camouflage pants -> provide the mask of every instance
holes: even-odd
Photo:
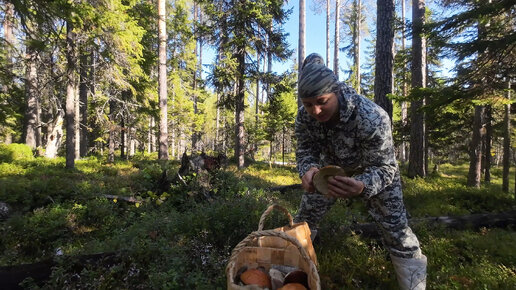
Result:
[[[383,192],[364,201],[369,213],[376,223],[381,234],[383,243],[389,252],[396,257],[407,258],[418,258],[422,255],[419,245],[419,241],[408,225],[406,214],[406,210],[401,196],[394,194],[390,194]],[[315,236],[319,222],[330,209],[336,200],[319,194],[304,193],[302,197],[299,210],[294,219],[295,222],[306,221],[309,225]]]

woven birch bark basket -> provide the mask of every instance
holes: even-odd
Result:
[[[306,273],[308,277],[308,285],[310,290],[320,290],[320,278],[317,269],[315,251],[312,257],[305,248],[309,245],[313,251],[310,236],[310,231],[306,223],[294,224],[291,216],[286,209],[278,205],[271,205],[262,215],[259,225],[259,230],[252,232],[235,247],[232,252],[226,268],[227,284],[227,289],[235,290],[264,289],[255,285],[239,285],[236,280],[239,271],[242,267],[246,267],[250,269],[260,267],[267,271],[272,267],[276,265],[281,266],[286,266],[300,269]],[[263,224],[266,217],[273,209],[278,209],[286,213],[289,218],[289,225],[285,227],[269,230],[263,230]],[[299,241],[298,236],[303,240],[307,240],[305,246]],[[290,233],[284,232],[285,229]]]

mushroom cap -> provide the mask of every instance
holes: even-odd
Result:
[[[333,165],[329,165],[321,168],[319,170],[313,177],[313,183],[315,187],[318,192],[324,195],[328,195],[328,178],[332,176],[349,176],[351,175],[342,168],[338,166]]]
[[[306,290],[307,288],[301,284],[299,283],[289,283],[287,284],[286,284],[282,287],[277,290]]]
[[[241,274],[240,279],[245,285],[257,285],[263,288],[267,287],[267,288],[271,289],[271,281],[268,275],[262,271],[258,269],[249,269]]]
[[[308,274],[301,270],[295,270],[290,272],[286,275],[284,279],[284,283],[285,285],[293,283],[297,283],[302,285],[306,288],[308,288]]]

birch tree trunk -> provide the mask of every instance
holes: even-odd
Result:
[[[108,155],[108,163],[114,163],[115,157],[115,137],[116,133],[115,108],[115,101],[110,99],[109,104],[110,111],[109,118],[109,134]]]
[[[158,158],[161,160],[169,160],[168,145],[168,122],[167,93],[167,70],[166,63],[167,59],[166,50],[167,45],[166,22],[166,0],[158,0],[158,17],[159,53],[159,95],[160,117],[160,122],[159,147]]]
[[[25,143],[33,149],[34,149],[41,144],[38,144],[38,129],[37,131],[39,117],[38,116],[38,109],[39,99],[37,85],[37,69],[36,65],[37,59],[37,55],[33,48],[27,45],[26,52],[26,79],[25,83],[26,89],[26,104],[24,134]]]
[[[357,93],[360,94],[361,92],[361,80],[360,65],[361,67],[360,58],[361,35],[362,23],[361,19],[362,15],[362,9],[361,0],[357,0],[357,15],[355,24],[354,39],[354,64],[356,72],[355,78],[356,86],[355,88]]]
[[[67,49],[66,53],[67,59],[67,79],[66,102],[66,110],[65,114],[66,124],[66,168],[71,169],[75,166],[75,125],[75,84],[76,80],[75,75],[77,59],[76,48],[75,44],[76,40],[75,34],[73,31],[73,25],[71,22],[67,22],[67,36],[66,34]]]
[[[401,33],[402,31],[401,41],[402,51],[406,52],[405,51],[406,46],[405,45],[405,28],[406,30],[405,21],[405,0],[401,0],[401,6],[402,4],[401,10],[402,14]],[[406,101],[401,101],[401,121],[404,128],[407,124],[408,114],[408,107]],[[407,75],[407,71],[406,62],[404,62],[402,74],[402,96],[405,98],[407,95],[407,81],[406,77]],[[403,165],[407,160],[407,143],[404,137],[402,137],[400,152],[400,160]]]
[[[75,117],[74,129],[75,139],[75,143],[74,150],[75,160],[81,159],[80,158],[80,146],[82,139],[81,141],[80,134],[81,134],[80,129],[80,99],[79,92],[77,84],[77,82],[74,82],[74,95],[75,103],[74,101]]]
[[[148,134],[147,145],[148,143],[147,149],[147,153],[149,153],[149,155],[152,151],[152,139],[151,141],[152,135],[152,118],[150,115],[148,122],[148,129],[147,136]]]
[[[127,148],[126,146],[127,132],[126,134],[127,129],[125,125],[125,116],[123,115],[121,116],[120,127],[121,134],[120,143],[120,157],[121,159],[125,159],[126,157],[126,152]]]
[[[305,56],[305,25],[306,19],[305,0],[299,0],[299,26],[298,59],[298,79],[301,75],[301,71],[303,62],[304,62]],[[299,96],[297,102],[299,108],[302,104],[300,99]],[[268,91],[268,95],[269,97],[269,93]]]
[[[331,2],[330,0],[326,0],[326,66],[329,67],[330,51],[330,8]]]
[[[62,142],[63,132],[63,126],[64,120],[63,115],[65,114],[61,111],[59,111],[55,119],[49,127],[46,148],[45,153],[45,157],[53,159],[57,156],[57,152]]]

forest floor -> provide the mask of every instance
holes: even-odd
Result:
[[[207,174],[191,174],[177,179],[178,161],[160,162],[153,156],[136,156],[130,161],[121,160],[108,165],[103,157],[90,157],[76,162],[76,170],[64,169],[64,159],[48,160],[41,158],[0,163],[0,200],[10,208],[0,221],[0,280],[24,277],[19,265],[32,265],[39,274],[24,280],[20,286],[29,289],[76,289],[226,289],[225,268],[233,247],[257,228],[261,214],[271,203],[279,203],[294,216],[303,193],[297,188],[281,191],[269,189],[299,183],[295,166],[256,162],[239,171],[233,164]],[[428,259],[428,289],[516,289],[516,231],[514,226],[454,229],[444,226],[416,224],[413,228]],[[398,289],[388,253],[378,240],[341,230],[354,224],[371,222],[360,199],[338,201],[320,223],[319,239],[314,244],[318,260],[322,289]],[[405,204],[412,219],[440,216],[459,216],[482,213],[497,213],[515,210],[513,174],[511,178],[511,194],[503,193],[501,189],[501,168],[493,168],[491,184],[478,189],[466,187],[467,165],[442,164],[439,171],[424,179],[409,179],[403,176]],[[281,214],[272,214],[265,227],[272,228],[285,225],[287,221]]]

